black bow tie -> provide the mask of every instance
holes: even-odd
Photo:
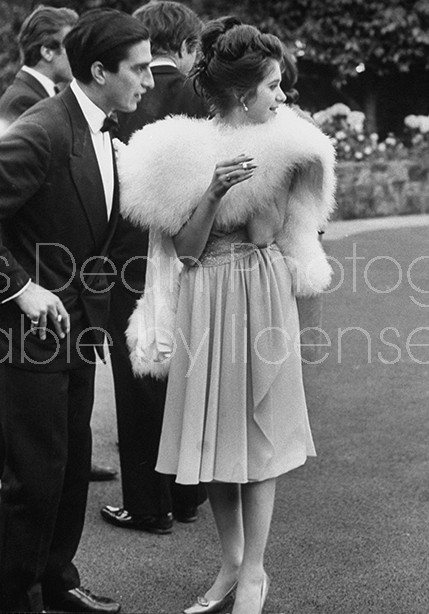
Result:
[[[118,129],[118,121],[116,116],[114,115],[110,115],[112,116],[106,116],[104,120],[103,124],[101,128],[101,132],[108,132],[113,136],[117,135]]]

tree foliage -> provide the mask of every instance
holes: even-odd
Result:
[[[379,77],[385,76],[393,72],[408,72],[414,64],[429,69],[429,0],[338,0],[327,4],[321,0],[309,0],[308,15],[296,32],[305,44],[305,56],[316,63],[329,64],[337,67],[337,79],[344,80],[358,76],[356,68],[360,67]]]
[[[429,0],[246,0],[246,11],[264,30],[273,32],[284,40],[298,41],[298,53],[316,64],[322,64],[335,67],[338,81],[344,81],[359,75],[355,67],[362,67],[378,76],[384,76],[396,71],[409,71],[411,67],[418,65],[422,68],[429,69]]]
[[[16,38],[22,22],[25,17],[26,13],[24,8],[10,3],[3,0],[0,0],[0,93],[4,90],[7,84],[11,81],[19,66],[20,61]]]

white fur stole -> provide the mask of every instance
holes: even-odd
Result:
[[[170,117],[147,126],[133,135],[128,146],[118,148],[118,163],[122,214],[138,225],[151,229],[151,236],[174,236],[190,216],[210,184],[216,163],[235,157],[242,153],[253,156],[258,166],[252,179],[232,187],[224,197],[216,215],[215,228],[233,229],[246,223],[254,212],[275,206],[284,212],[284,221],[275,238],[286,258],[294,281],[295,293],[300,296],[309,296],[321,292],[329,285],[332,272],[318,238],[317,231],[325,226],[334,205],[335,179],[334,168],[335,160],[334,149],[328,138],[315,126],[288,107],[282,107],[271,120],[263,124],[229,127],[211,120],[193,119],[183,116]],[[145,328],[156,330],[155,319],[148,311],[156,311],[155,304],[163,304],[168,317],[163,318],[159,328],[164,330],[167,320],[174,329],[175,293],[167,292],[167,282],[160,282],[156,301],[154,294],[145,292],[130,320],[127,336],[135,373],[162,376],[167,372],[169,358],[165,352],[154,360],[158,343],[155,333],[148,336]],[[165,250],[156,250],[158,256],[164,251],[164,264],[158,270],[168,269],[166,254],[172,247],[166,238]]]

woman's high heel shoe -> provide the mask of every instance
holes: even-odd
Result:
[[[236,581],[222,598],[218,600],[208,600],[204,597],[198,597],[197,602],[190,607],[184,610],[184,614],[208,614],[217,612],[221,611],[232,597],[235,590],[238,582]]]
[[[261,594],[260,607],[259,614],[262,614],[263,612],[264,605],[266,600],[269,589],[270,584],[270,580],[269,576],[265,573],[261,589]]]
[[[269,576],[265,573],[262,583],[261,587],[260,602],[260,606],[259,613],[257,614],[263,614],[263,610],[267,596],[269,589],[270,584],[270,580]]]

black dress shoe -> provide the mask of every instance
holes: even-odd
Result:
[[[174,515],[174,519],[179,522],[186,523],[192,523],[196,521],[198,516],[198,509],[195,505],[195,507],[188,507],[184,508],[174,509],[173,513]]]
[[[102,467],[97,465],[93,463],[91,467],[90,477],[90,481],[109,481],[114,479],[117,475],[117,471],[110,467]]]
[[[91,612],[103,614],[115,614],[119,612],[121,607],[120,604],[108,598],[95,596],[88,590],[82,587],[78,587],[67,591],[63,591],[50,598],[49,603],[50,609],[59,610],[65,612]]]
[[[173,522],[173,517],[171,513],[159,516],[143,515],[141,516],[131,515],[126,509],[107,505],[102,508],[100,512],[102,517],[105,521],[118,527],[129,528],[157,534],[167,534],[171,533]]]

